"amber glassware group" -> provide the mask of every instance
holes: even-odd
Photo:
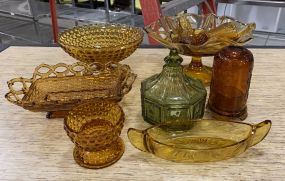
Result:
[[[136,76],[131,70],[128,65],[118,63],[133,53],[141,43],[143,38],[143,31],[139,28],[116,24],[94,24],[92,25],[79,26],[62,32],[59,36],[59,45],[70,55],[80,61],[70,65],[62,63],[54,65],[41,64],[36,68],[32,78],[28,79],[24,78],[16,78],[8,81],[8,86],[10,90],[6,95],[7,100],[30,111],[48,111],[47,118],[65,118],[64,127],[68,135],[75,144],[74,153],[73,153],[75,161],[80,165],[87,168],[100,168],[108,166],[118,161],[124,152],[124,145],[123,141],[119,136],[123,127],[124,119],[124,113],[118,103],[131,89]]]
[[[237,119],[242,120],[247,117],[247,108],[246,104],[248,96],[253,65],[253,55],[249,50],[240,46],[252,39],[252,32],[255,28],[255,24],[245,24],[226,16],[219,17],[213,14],[205,15],[184,14],[174,17],[163,17],[144,28],[150,36],[170,49],[170,54],[165,59],[165,64],[161,73],[142,81],[141,90],[142,114],[145,121],[154,125],[150,128],[142,130],[132,128],[128,129],[128,137],[133,146],[142,151],[151,153],[161,158],[177,162],[199,162],[216,161],[230,158],[242,153],[265,138],[271,127],[271,121],[267,120],[256,124],[251,124],[234,121]],[[210,96],[208,102],[208,107],[215,119],[196,119],[203,117],[206,91],[201,82],[206,86],[210,85]],[[213,69],[202,65],[201,56],[214,56]],[[178,54],[193,56],[189,66],[185,66],[183,75],[181,65],[182,59]],[[202,82],[195,79],[199,78]],[[185,73],[189,79],[184,76]]]
[[[213,14],[205,15],[184,14],[174,17],[163,17],[145,28],[148,34],[170,49],[161,73],[152,76],[142,81],[141,86],[141,96],[142,116],[146,122],[153,124],[149,129],[141,130],[132,128],[128,129],[128,137],[133,146],[144,152],[149,152],[161,158],[177,162],[201,162],[222,160],[241,154],[250,147],[262,141],[270,130],[271,121],[267,120],[256,124],[251,124],[229,120],[233,118],[245,119],[247,115],[247,102],[253,65],[253,56],[250,51],[237,45],[242,45],[251,39],[255,24],[245,24],[225,16],[219,17]],[[131,89],[136,76],[128,65],[118,63],[133,53],[143,40],[143,32],[138,28],[116,24],[96,24],[76,27],[62,32],[59,36],[59,44],[63,50],[80,62],[69,64],[60,63],[55,65],[40,64],[30,79],[20,77],[8,81],[9,91],[6,95],[7,100],[30,111],[47,111],[49,118],[64,117],[64,128],[68,136],[75,145],[73,152],[74,161],[83,167],[97,169],[109,166],[121,158],[125,150],[124,143],[120,136],[125,120],[125,114],[118,103]],[[215,116],[215,119],[203,119],[207,93],[205,87],[211,83],[208,107]],[[201,57],[215,55],[213,69],[203,66],[201,62]],[[193,56],[189,66],[181,66],[183,59],[178,54]],[[225,116],[227,120],[222,120]]]
[[[271,127],[271,120],[266,120],[255,125],[236,121],[236,119],[241,120],[247,118],[247,108],[246,104],[248,96],[253,65],[253,56],[251,52],[244,47],[236,46],[230,46],[224,48],[215,55],[213,67],[213,77],[210,88],[210,96],[208,102],[208,107],[215,119],[197,119],[203,117],[204,110],[204,106],[206,99],[206,91],[201,82],[183,75],[181,65],[182,59],[177,53],[176,49],[171,49],[169,55],[165,59],[166,63],[163,68],[162,73],[155,75],[143,81],[141,90],[142,114],[145,121],[155,125],[147,129],[141,130],[130,128],[128,131],[128,137],[133,146],[142,151],[151,153],[161,158],[177,162],[199,162],[216,161],[230,158],[239,155],[265,138]]]
[[[59,44],[69,55],[81,61],[71,65],[61,63],[54,65],[41,64],[36,68],[32,78],[30,79],[20,77],[8,81],[8,86],[10,90],[5,97],[11,102],[28,110],[35,111],[48,111],[47,118],[65,117],[68,111],[73,107],[88,101],[92,101],[98,99],[109,99],[119,101],[131,88],[136,76],[127,65],[122,65],[118,63],[135,51],[142,41],[143,37],[143,32],[139,28],[131,27],[126,25],[112,24],[94,24],[92,25],[79,26],[62,32],[59,36]],[[19,84],[23,86],[18,87]]]

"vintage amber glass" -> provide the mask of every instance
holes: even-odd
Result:
[[[235,46],[230,46],[223,49],[215,55],[214,59],[212,75],[212,80],[210,88],[210,94],[208,102],[208,108],[214,113],[216,113],[212,115],[220,116],[219,115],[228,117],[244,119],[247,117],[247,101],[249,90],[252,72],[253,68],[254,60],[252,53],[247,49],[243,47]]]
[[[70,55],[80,61],[87,63],[97,62],[103,65],[110,63],[117,63],[132,54],[137,48],[143,40],[143,31],[139,28],[133,27],[121,24],[92,24],[90,25],[78,26],[60,33],[58,42],[61,47]]]
[[[145,130],[138,130],[131,127],[128,131],[128,137],[133,146],[142,151],[151,153],[161,158],[177,162],[201,162],[216,161],[230,158],[240,154],[247,150],[248,148],[257,144],[265,138],[271,127],[271,121],[269,120],[264,121],[257,124],[251,124],[240,122],[216,120],[195,120],[189,121],[183,120],[185,121],[168,122],[155,126],[149,128]]]
[[[169,17],[165,16],[145,27],[145,29],[150,36],[168,48],[176,48],[180,54],[192,56],[192,60],[190,64],[184,67],[184,70],[186,74],[202,80],[205,85],[209,85],[211,78],[211,67],[203,66],[201,61],[201,57],[206,56],[212,56],[224,47],[231,45],[243,45],[247,42],[252,39],[252,32],[255,28],[255,23],[245,24],[240,22],[230,17],[224,16],[217,16],[213,14],[204,15],[188,14],[183,14],[173,17]]]
[[[99,102],[86,103],[74,108],[70,111],[65,119],[64,124],[64,128],[70,138],[75,144],[73,155],[76,162],[81,166],[88,168],[97,168],[95,169],[106,167],[114,163],[120,159],[124,151],[124,145],[123,141],[119,136],[121,132],[124,122],[124,113],[119,105],[116,103],[108,101],[97,101]]]
[[[141,86],[141,91],[142,113],[144,120],[152,124],[158,124],[162,122],[169,121],[197,119],[203,117],[207,92],[201,81],[192,78],[184,75],[183,70],[181,63],[183,60],[178,54],[176,49],[171,49],[170,54],[164,59],[166,63],[163,68],[162,73],[154,75],[142,81]]]
[[[32,78],[29,79],[20,77],[8,81],[8,86],[10,90],[6,95],[6,97],[9,101],[30,111],[45,111],[49,112],[48,116],[49,118],[58,117],[64,117],[69,109],[75,106],[91,100],[102,99],[120,101],[125,94],[129,92],[136,77],[136,75],[132,73],[128,65],[115,64],[110,64],[103,69],[101,66],[95,63],[87,65],[86,63],[78,62],[70,65],[62,63],[54,65],[41,64],[36,68]]]

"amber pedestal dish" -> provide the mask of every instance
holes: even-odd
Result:
[[[217,16],[213,14],[204,15],[188,14],[184,14],[173,17],[169,17],[165,16],[145,27],[145,29],[150,36],[168,48],[176,48],[180,54],[190,56],[192,56],[192,60],[190,64],[185,66],[184,70],[187,75],[200,79],[205,85],[209,85],[211,78],[211,68],[203,65],[200,59],[205,56],[212,56],[224,47],[231,45],[243,45],[252,39],[252,32],[255,28],[255,23],[245,24],[240,22],[230,17],[224,16]]]

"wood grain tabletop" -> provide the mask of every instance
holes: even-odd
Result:
[[[143,129],[151,126],[144,122],[141,115],[140,98],[140,82],[144,79],[161,71],[164,57],[169,53],[169,49],[139,49],[132,55],[122,62],[130,65],[132,69],[138,76],[130,93],[125,96],[121,104],[126,115],[126,121],[121,136],[125,143],[126,148],[123,156],[118,162],[111,166],[100,170],[95,170],[83,168],[76,164],[73,158],[73,149],[74,145],[67,136],[63,128],[63,119],[45,119],[45,113],[37,112],[31,112],[8,102],[3,96],[9,91],[6,82],[12,78],[23,77],[30,78],[36,66],[42,63],[55,64],[62,62],[73,64],[75,60],[58,47],[10,47],[0,53],[0,85],[1,89],[0,104],[0,180],[44,180],[53,181],[64,180],[68,181],[79,180],[139,180],[143,181],[150,180],[268,180],[285,180],[285,51],[281,49],[249,49],[254,53],[255,61],[248,102],[248,116],[245,122],[256,123],[266,119],[272,120],[273,124],[269,135],[259,144],[251,148],[239,156],[224,161],[194,164],[176,163],[158,158],[150,154],[139,151],[132,146],[127,137],[127,129],[131,127]],[[202,59],[207,66],[212,64],[212,57]],[[190,57],[184,57],[184,64],[189,63]],[[206,110],[205,118],[209,116]]]

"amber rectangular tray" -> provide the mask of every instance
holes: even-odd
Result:
[[[42,64],[36,67],[33,77],[29,79],[20,77],[21,78],[15,78],[7,82],[10,91],[6,95],[7,100],[30,111],[56,112],[60,111],[64,112],[81,103],[99,99],[105,99],[117,101],[121,100],[124,95],[129,92],[136,77],[136,75],[132,73],[130,67],[127,65],[115,64],[117,65],[110,65],[102,69],[95,63],[90,65],[80,62],[70,65],[62,63],[51,66],[46,64]],[[50,118],[52,114],[48,114]]]

